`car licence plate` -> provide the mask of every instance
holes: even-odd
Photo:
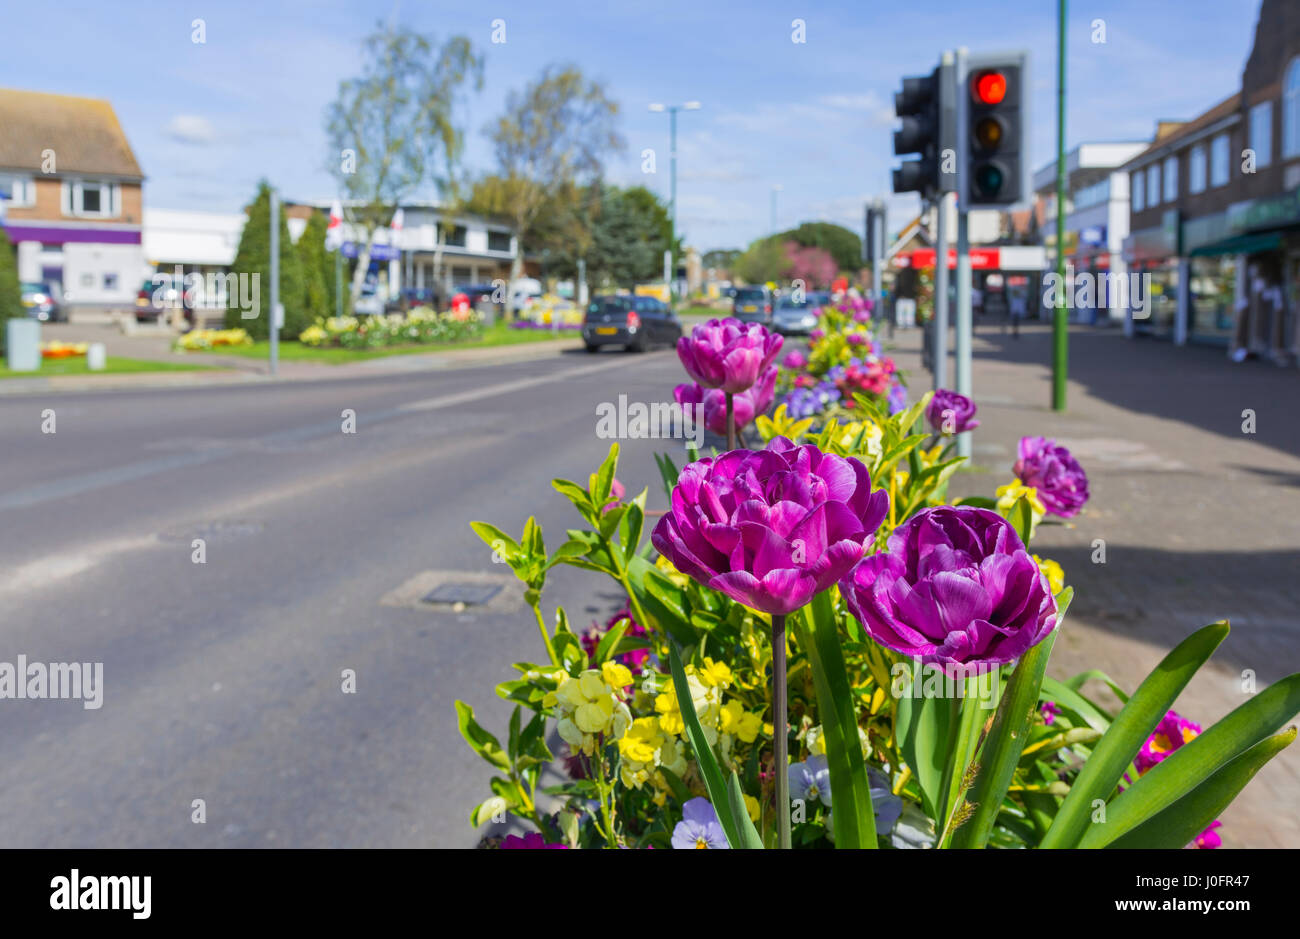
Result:
[[[742,307],[742,311],[748,313],[752,313],[757,312],[757,307],[752,305],[747,305]]]
[[[616,327],[599,327],[594,331],[599,335],[616,335],[618,331]]]

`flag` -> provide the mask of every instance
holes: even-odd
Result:
[[[344,242],[342,223],[342,209],[340,201],[336,199],[331,207],[325,240],[325,249],[331,252],[339,249]]]
[[[395,212],[390,225],[391,230],[395,233],[402,232],[404,221],[404,210],[399,206]]]

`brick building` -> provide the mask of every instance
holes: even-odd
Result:
[[[16,245],[20,280],[50,283],[65,305],[112,306],[132,304],[142,281],[144,266],[141,246],[143,173],[110,104],[103,100],[0,88],[0,212],[9,240]]]
[[[1150,275],[1153,294],[1149,317],[1129,323],[1133,332],[1169,338],[1179,345],[1191,341],[1225,344],[1238,357],[1251,353],[1294,364],[1297,350],[1296,312],[1300,307],[1300,5],[1292,0],[1262,0],[1253,44],[1238,88],[1200,115],[1186,122],[1160,122],[1152,144],[1120,168],[1129,175],[1131,195],[1130,231],[1122,250],[1130,269]]]

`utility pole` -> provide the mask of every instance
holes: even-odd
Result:
[[[934,286],[934,306],[932,355],[933,359],[933,386],[935,390],[948,387],[947,363],[948,353],[949,310],[948,296],[949,276],[947,263],[948,245],[947,219],[949,202],[947,193],[940,193],[936,206],[936,263]]]
[[[1058,54],[1056,192],[1056,271],[1059,284],[1063,284],[1065,275],[1065,217],[1066,195],[1065,133],[1066,69],[1066,30],[1067,0],[1058,0]],[[1068,352],[1068,329],[1064,290],[1059,290],[1053,317],[1053,368],[1052,407],[1054,411],[1064,412],[1066,408]]]
[[[278,374],[279,342],[278,334],[280,325],[279,312],[279,226],[280,204],[278,192],[273,186],[269,193],[270,203],[270,317],[268,325],[269,343],[269,360],[270,374],[273,378]]]
[[[972,331],[971,288],[971,268],[969,252],[968,213],[965,202],[959,202],[957,217],[955,349],[955,391],[970,398],[972,392],[971,357]],[[965,143],[969,130],[969,107],[964,94],[960,94],[956,117],[957,139]],[[964,90],[967,77],[967,52],[964,47],[956,51],[956,65],[957,87]],[[968,431],[957,435],[957,455],[970,459],[972,447],[971,435]],[[945,255],[940,263],[946,268],[946,244]]]
[[[675,253],[676,231],[676,207],[677,111],[682,110],[697,110],[702,107],[699,101],[688,101],[681,105],[666,106],[660,103],[649,104],[649,110],[657,113],[667,111],[670,116],[670,233],[668,251],[670,258],[670,276],[668,285],[671,297],[676,295],[676,257]]]

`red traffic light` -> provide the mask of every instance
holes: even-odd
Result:
[[[996,71],[986,71],[978,74],[973,85],[973,90],[976,98],[981,104],[994,105],[1001,103],[1004,99],[1007,91],[1007,80],[1003,73]]]

